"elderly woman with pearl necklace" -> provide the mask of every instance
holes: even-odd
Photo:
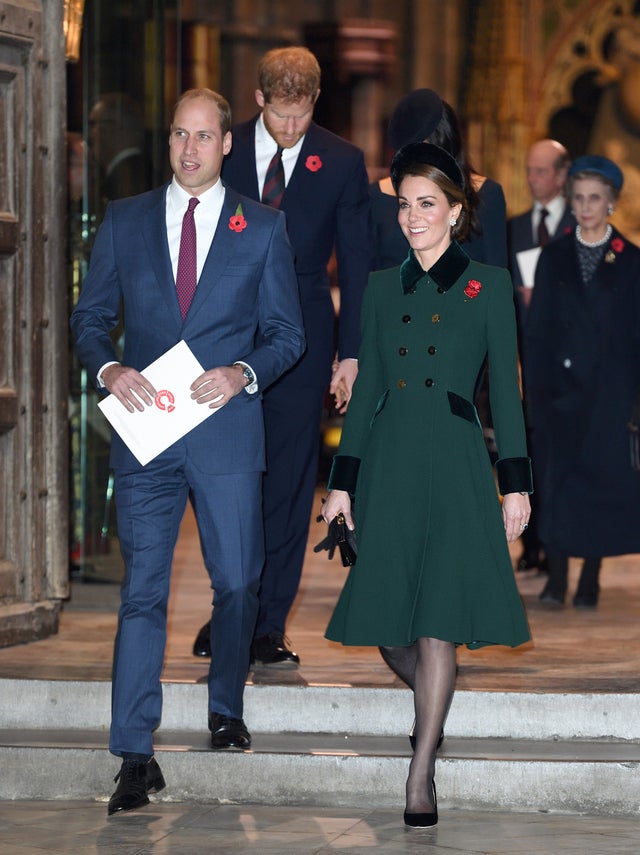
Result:
[[[576,228],[543,249],[536,269],[535,286],[525,329],[524,356],[525,395],[533,429],[533,461],[539,500],[539,530],[549,564],[549,577],[539,599],[546,607],[563,608],[568,585],[569,555],[584,559],[572,605],[579,609],[594,609],[599,601],[601,557],[640,552],[640,474],[631,468],[628,423],[639,406],[640,378],[640,251],[608,222],[623,186],[623,174],[617,165],[605,157],[590,155],[577,158],[569,171],[568,198],[577,223]]]

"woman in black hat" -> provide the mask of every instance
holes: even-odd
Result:
[[[456,646],[520,645],[530,638],[507,547],[528,524],[532,486],[518,379],[515,316],[512,285],[506,270],[473,262],[458,243],[470,228],[466,177],[453,157],[437,146],[416,142],[397,151],[390,170],[398,195],[397,219],[410,248],[403,266],[371,273],[362,306],[363,332],[358,375],[343,426],[339,451],[334,460],[323,515],[327,522],[344,512],[349,528],[357,527],[358,553],[327,630],[327,637],[347,645],[381,645],[414,690],[416,745],[407,780],[405,823],[413,827],[433,826],[438,820],[434,780],[437,745],[453,693],[456,670]],[[488,352],[492,362],[491,402],[500,454],[496,469],[503,500],[501,507],[478,416],[471,399],[478,371]]]
[[[539,599],[550,607],[562,607],[566,596],[569,555],[584,559],[573,603],[576,608],[595,608],[598,603],[601,556],[640,552],[640,473],[631,469],[628,426],[640,388],[640,250],[608,223],[622,187],[623,176],[616,164],[604,157],[591,155],[577,158],[570,169],[568,195],[577,224],[574,231],[544,247],[537,265],[532,299],[525,328],[524,365],[526,395],[530,411],[540,515],[538,526],[548,561],[549,577]]]
[[[474,260],[503,267],[507,267],[506,206],[503,191],[498,183],[473,171],[466,158],[459,121],[454,109],[433,90],[424,88],[412,91],[398,102],[390,119],[387,136],[390,147],[396,150],[407,144],[426,141],[441,147],[454,157],[464,174],[469,187],[469,231],[463,242],[464,250]],[[372,216],[375,232],[373,271],[400,265],[407,256],[408,244],[397,223],[397,203],[390,177],[386,176],[370,185]]]

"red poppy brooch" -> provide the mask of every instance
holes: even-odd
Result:
[[[308,170],[312,172],[316,172],[320,170],[323,165],[321,160],[319,156],[315,155],[309,155],[306,160],[305,165]]]
[[[229,227],[232,231],[239,232],[243,231],[247,226],[247,222],[243,215],[242,205],[238,204],[235,214],[230,217],[229,223]]]
[[[625,242],[620,238],[614,238],[611,242],[610,246],[610,250],[606,253],[605,258],[605,262],[610,263],[614,263],[616,259],[616,254],[620,254],[624,250]]]
[[[464,289],[464,293],[469,299],[473,299],[478,296],[482,287],[481,283],[476,280],[469,280],[468,284]]]

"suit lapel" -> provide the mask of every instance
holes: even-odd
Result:
[[[158,190],[156,199],[144,218],[142,226],[142,231],[150,260],[160,290],[174,320],[181,326],[182,320],[178,303],[167,238],[166,219],[166,194],[169,184]]]
[[[320,164],[325,164],[327,147],[318,138],[315,125],[313,121],[307,131],[292,174],[288,183],[280,208],[286,212],[288,208],[287,201],[289,189],[289,200],[305,200],[305,204],[313,204],[312,197],[307,194],[317,190],[318,184],[316,173],[322,170],[311,170],[308,165],[308,158],[316,156],[320,159]]]

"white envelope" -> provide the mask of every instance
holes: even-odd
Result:
[[[131,414],[113,394],[98,403],[99,408],[141,464],[145,465],[198,425],[215,413],[220,407],[211,408],[206,404],[199,404],[191,398],[190,385],[204,370],[183,339],[141,372],[153,385],[158,393],[153,405],[145,407],[143,412],[136,410]]]
[[[537,246],[527,250],[521,251],[516,253],[516,257],[521,277],[524,287],[530,288],[534,288],[535,271],[541,251],[541,247]]]

